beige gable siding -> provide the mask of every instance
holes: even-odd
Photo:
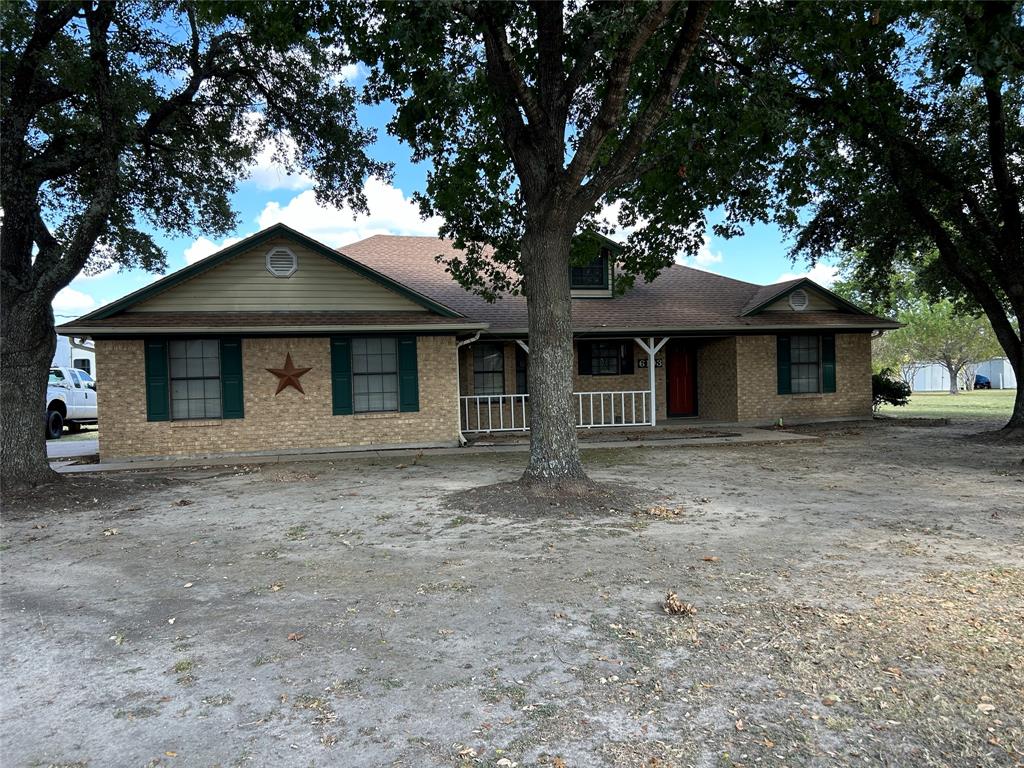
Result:
[[[837,311],[842,309],[822,295],[816,292],[812,289],[804,289],[808,297],[808,305],[804,311]],[[794,312],[789,303],[789,297],[788,295],[766,306],[764,311],[777,311]]]
[[[296,310],[375,311],[397,311],[426,312],[424,308],[396,292],[376,283],[341,265],[285,239],[278,239],[263,244],[127,310],[128,312],[249,311]],[[266,253],[276,247],[287,247],[297,256],[298,269],[290,278],[277,278],[266,270]]]

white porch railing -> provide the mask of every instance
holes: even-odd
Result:
[[[588,428],[652,425],[651,392],[647,390],[574,392],[577,403],[577,427]],[[509,395],[480,395],[460,397],[461,425],[463,433],[529,431],[529,395],[525,394]]]

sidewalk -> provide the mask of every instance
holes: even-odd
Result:
[[[525,443],[479,444],[465,447],[425,447],[407,446],[392,448],[358,448],[331,450],[309,449],[275,453],[212,455],[198,457],[145,459],[76,465],[56,462],[51,464],[56,471],[64,474],[224,466],[310,461],[333,461],[357,458],[366,458],[461,455],[484,453],[512,453],[529,451],[529,444]],[[642,447],[675,448],[769,444],[819,440],[817,436],[805,435],[770,429],[743,427],[735,427],[725,436],[666,439],[626,439],[581,441],[581,450]]]

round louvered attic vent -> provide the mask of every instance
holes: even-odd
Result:
[[[297,257],[292,251],[284,247],[277,247],[268,252],[266,258],[267,270],[273,275],[277,277],[285,278],[289,277],[297,271]]]
[[[803,311],[808,307],[809,301],[807,293],[802,289],[798,289],[789,294],[789,303],[792,309],[796,311]]]

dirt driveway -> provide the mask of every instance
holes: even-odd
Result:
[[[9,503],[2,531],[3,766],[645,766],[1019,765],[1024,758],[1024,476],[1019,449],[965,442],[959,429],[867,425],[820,429],[822,441],[773,446],[595,451],[586,454],[593,476],[650,488],[658,505],[589,519],[534,519],[453,511],[440,500],[447,492],[516,477],[522,454],[432,458],[416,462],[355,460],[112,477],[85,498],[60,502],[55,510]],[[669,588],[697,608],[693,617],[666,616],[659,606]]]

